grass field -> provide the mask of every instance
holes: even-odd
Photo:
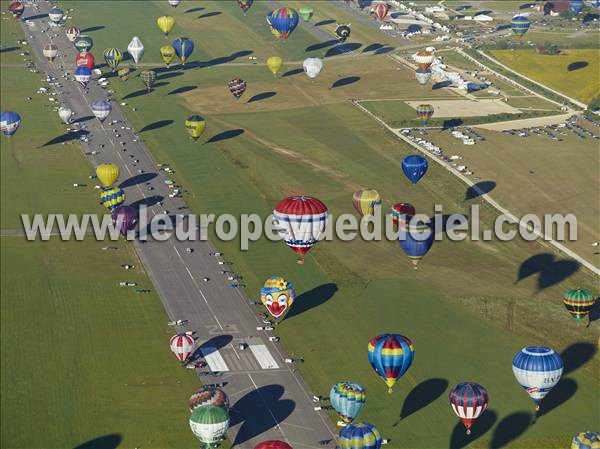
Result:
[[[540,55],[532,51],[514,51],[510,50],[504,51],[491,51],[492,55],[504,64],[521,73],[539,82],[584,102],[588,102],[600,93],[600,79],[598,75],[600,71],[600,50],[577,50],[571,49],[562,51],[564,54],[554,56]]]

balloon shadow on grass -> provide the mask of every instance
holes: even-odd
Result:
[[[283,77],[293,76],[304,72],[303,68],[295,68],[297,69],[292,69],[282,74],[282,78]]]
[[[197,61],[189,62],[184,66],[178,67],[182,70],[186,70],[193,69],[210,67],[228,63],[233,61],[239,58],[251,55],[253,52],[253,50],[244,50],[233,53],[228,56],[219,57],[208,61]]]
[[[568,259],[557,260],[553,254],[547,253],[540,253],[527,259],[520,265],[517,277],[516,283],[535,274],[539,274],[537,283],[540,290],[547,288],[560,282],[566,279],[579,270],[581,265],[578,262]]]
[[[205,142],[205,144],[209,144],[218,142],[234,138],[246,132],[242,129],[234,129],[230,130],[224,131],[213,136]]]
[[[222,14],[220,11],[214,11],[212,12],[208,12],[197,17],[197,19],[209,18],[210,17],[216,16]]]
[[[501,420],[494,430],[491,441],[490,449],[500,449],[523,434],[532,423],[533,416],[529,412],[520,411],[507,416]],[[473,428],[478,424],[476,423]]]
[[[273,91],[269,91],[267,92],[263,92],[255,95],[248,100],[247,103],[257,102],[263,100],[273,97],[278,93]]]
[[[371,51],[375,51],[381,48],[384,48],[384,45],[380,43],[372,43],[374,44],[370,44],[362,50],[362,53],[370,52]]]
[[[422,382],[412,389],[404,401],[400,416],[400,420],[404,419],[426,407],[432,403],[444,393],[448,387],[448,382],[446,379],[438,378],[431,378]],[[394,427],[401,421],[398,421],[391,426]]]
[[[325,19],[314,24],[315,27],[318,27],[331,24],[336,23],[336,20],[332,19]]]
[[[80,117],[74,120],[73,119],[73,123],[82,123],[95,119],[95,116],[91,115],[86,116]]]
[[[29,16],[23,19],[23,21],[30,21],[45,18],[49,17],[47,13],[42,13],[44,14],[39,14],[31,16]]]
[[[182,75],[185,73],[182,71],[171,71],[157,76],[157,80],[162,80],[177,77]]]
[[[540,404],[540,408],[537,414],[537,418],[540,418],[566,402],[574,396],[578,389],[578,385],[576,381],[570,378],[565,378],[563,377],[550,391]]]
[[[385,47],[377,49],[374,53],[377,55],[384,54],[394,51],[392,50],[395,50],[395,47]]]
[[[337,80],[331,85],[331,89],[337,88],[338,87],[342,87],[357,82],[362,78],[358,76],[350,76],[348,77],[342,78]]]
[[[309,310],[319,306],[331,299],[338,290],[337,285],[333,283],[326,283],[312,289],[299,295],[286,316],[287,320],[297,315],[299,315]]]
[[[92,26],[94,27],[89,27],[81,30],[81,34],[89,33],[105,29],[105,26]]]
[[[248,441],[275,427],[291,415],[295,408],[295,401],[288,399],[281,399],[285,390],[281,385],[272,384],[270,385],[262,386],[250,392],[238,400],[232,407],[230,426],[233,427],[241,423],[240,427],[235,438],[234,447]]]
[[[339,41],[336,39],[333,39],[326,41],[310,45],[310,46],[306,47],[305,52],[309,52],[322,49],[325,48],[335,45]]]
[[[563,350],[560,354],[564,364],[563,377],[575,371],[584,365],[593,358],[597,351],[596,345],[586,342],[578,342],[573,344],[572,344]]]
[[[182,94],[193,90],[197,88],[199,86],[183,86],[178,88],[177,88],[170,91],[167,95],[171,95]]]
[[[174,121],[172,120],[161,120],[149,124],[145,126],[139,131],[140,133],[153,130],[159,129],[170,125],[174,123]]]
[[[493,426],[497,420],[497,413],[493,410],[487,409],[476,421],[471,428],[471,434],[466,436],[466,429],[461,421],[458,421],[453,430],[451,436],[449,448],[452,449],[461,449],[465,447],[488,432]]]
[[[575,61],[577,62],[573,62],[568,65],[567,69],[569,72],[585,68],[586,67],[590,64],[589,63],[585,61]]]
[[[19,49],[20,47],[13,46],[13,47],[0,48],[0,53],[6,53],[14,51]]]
[[[119,434],[108,434],[88,441],[82,444],[77,446],[72,449],[116,449],[120,444],[122,440],[122,436]]]
[[[432,90],[435,90],[451,86],[453,81],[447,80],[444,81],[438,82],[434,84],[433,83]]]
[[[492,181],[480,181],[469,187],[468,188],[465,193],[465,201],[474,199],[490,192],[496,187],[496,182]]]
[[[153,91],[152,89],[150,90],[149,90],[145,88],[144,89],[140,89],[142,90],[135,91],[126,95],[122,98],[124,100],[139,97],[147,94]]]
[[[142,173],[144,174],[139,174],[129,178],[124,181],[118,186],[123,189],[147,182],[157,177],[157,173]]]
[[[88,135],[90,131],[82,130],[78,130],[74,132],[69,132],[56,137],[50,140],[41,146],[43,147],[70,142],[75,140],[79,140],[80,137]]]
[[[204,10],[207,8],[201,7],[193,7],[195,8],[191,8],[185,11],[184,10],[184,14],[194,13],[195,12],[199,12]]]
[[[354,42],[352,43],[344,43],[329,49],[324,56],[325,58],[350,53],[359,49],[363,45],[359,43]]]

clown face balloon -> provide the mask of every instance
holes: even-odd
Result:
[[[295,292],[291,283],[283,278],[278,276],[274,276],[266,280],[264,285],[260,293],[260,298],[270,314],[272,316],[277,320],[283,319],[295,300]]]

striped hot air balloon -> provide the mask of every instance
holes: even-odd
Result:
[[[270,12],[268,16],[267,20],[271,27],[278,33],[278,37],[282,40],[287,40],[289,36],[297,27],[299,20],[298,12],[292,8],[286,7],[281,7]]]
[[[176,334],[170,338],[169,345],[171,350],[178,360],[183,363],[191,356],[194,350],[195,340],[191,336],[184,334]]]
[[[414,347],[411,340],[404,336],[397,334],[382,334],[368,341],[368,360],[374,370],[384,381],[388,387],[388,393],[392,393],[393,385],[404,375],[411,365],[414,358]]]
[[[600,449],[600,432],[581,432],[573,438],[571,445],[571,449]]]
[[[228,397],[225,392],[218,388],[214,387],[202,387],[190,396],[189,401],[189,408],[191,413],[198,408],[203,406],[210,405],[217,406],[228,410],[230,405]]]
[[[434,107],[430,104],[421,104],[417,106],[416,111],[417,117],[421,119],[422,125],[423,126],[424,126],[428,123],[429,119],[433,116],[434,112]]]
[[[381,2],[376,4],[373,10],[374,15],[380,20],[378,21],[384,21],[384,20],[388,13],[390,8],[388,4],[386,3]]]
[[[94,115],[97,118],[102,122],[109,116],[112,109],[112,105],[110,101],[105,99],[100,100],[96,100],[91,103],[91,108]]]
[[[20,20],[20,19],[23,14],[25,9],[25,5],[21,2],[17,1],[12,1],[14,2],[10,3],[8,9],[11,14],[18,20]]]
[[[239,78],[236,78],[228,81],[227,86],[230,91],[236,100],[239,100],[245,92],[247,87],[247,82]]]
[[[152,70],[144,70],[140,73],[140,77],[147,89],[147,91],[150,91],[152,87],[155,83],[157,76],[156,72]]]
[[[228,412],[223,408],[211,405],[205,405],[194,410],[191,415],[189,421],[190,428],[194,434],[200,441],[203,445],[202,448],[215,448],[221,443],[229,426],[230,421]]]
[[[66,35],[70,42],[74,42],[76,39],[81,33],[79,28],[73,26],[66,28]]]
[[[123,55],[121,51],[117,48],[110,48],[105,50],[103,56],[108,68],[109,66],[114,73],[123,59]]]
[[[354,192],[352,201],[355,209],[361,216],[370,215],[374,215],[375,211],[375,208],[381,206],[381,198],[377,190],[373,189],[362,189]]]
[[[10,137],[16,133],[20,125],[21,121],[21,117],[18,113],[10,111],[6,111],[1,113],[0,118],[0,130],[5,136]]]
[[[105,206],[111,212],[118,207],[124,203],[125,199],[125,193],[120,187],[114,187],[102,190],[100,197],[101,204]]]
[[[413,55],[413,59],[421,70],[427,70],[432,64],[435,58],[434,54],[427,50],[422,50]]]
[[[399,227],[403,227],[416,213],[415,207],[408,203],[394,203],[391,208],[391,213],[393,224]]]
[[[191,55],[194,49],[194,44],[192,40],[186,37],[176,38],[172,43],[172,47],[174,48],[176,54],[180,60],[183,66]]]
[[[514,35],[516,35],[519,40],[521,40],[530,27],[531,23],[528,17],[520,15],[512,17],[511,24],[511,29]]]
[[[334,384],[330,391],[330,402],[332,407],[338,414],[341,420],[346,423],[351,423],[356,419],[365,404],[366,398],[366,393],[363,387],[357,383],[347,382],[341,382]]]
[[[339,449],[380,449],[383,442],[382,438],[378,430],[371,424],[363,422],[357,422],[349,425],[340,430],[338,440]]]
[[[563,303],[570,314],[577,320],[581,320],[585,318],[592,308],[595,302],[595,298],[590,290],[579,288],[567,291],[564,295]]]
[[[518,383],[525,389],[536,405],[536,410],[539,410],[541,401],[548,393],[559,381],[562,375],[564,366],[560,355],[550,348],[542,346],[530,346],[524,348],[517,353],[513,359],[512,364],[513,373]]]
[[[481,416],[488,406],[488,394],[486,389],[481,385],[471,382],[463,382],[455,386],[451,391],[449,397],[451,406],[456,415],[459,417],[465,426],[467,436],[471,433],[471,427],[475,421]]]

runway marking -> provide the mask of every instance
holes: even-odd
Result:
[[[280,367],[272,356],[267,347],[263,344],[259,345],[250,345],[249,347],[262,369],[277,369]]]
[[[226,363],[219,351],[214,347],[201,347],[200,350],[211,371],[226,372],[230,370]]]

